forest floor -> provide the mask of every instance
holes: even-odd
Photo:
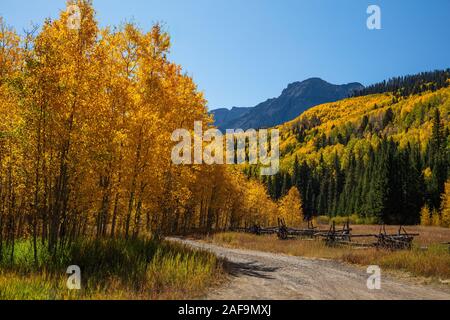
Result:
[[[276,252],[270,243],[277,240],[267,237],[258,237],[251,235],[240,235],[226,233],[202,240],[178,239],[169,239],[181,242],[194,248],[208,250],[227,261],[226,265],[229,275],[229,281],[224,285],[212,289],[204,298],[211,299],[263,300],[268,299],[306,299],[342,299],[346,300],[369,299],[397,300],[404,299],[441,299],[450,300],[450,287],[446,281],[433,281],[425,277],[417,277],[405,272],[400,272],[390,267],[384,268],[381,263],[381,290],[371,290],[367,288],[367,280],[370,275],[367,271],[367,267],[362,264],[352,265],[333,257],[323,258],[308,256],[301,256],[287,252],[282,253]],[[249,237],[241,246],[231,242],[214,241],[213,238],[233,237],[238,238]],[[261,245],[255,250],[249,250],[250,237],[254,238]],[[282,245],[295,245],[297,240],[285,242],[279,241]],[[428,262],[433,265],[433,260]],[[307,243],[312,241],[303,241]]]

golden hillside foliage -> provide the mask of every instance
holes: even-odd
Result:
[[[279,199],[292,186],[296,186],[301,193],[304,205],[304,214],[308,217],[326,214],[330,217],[356,215],[363,219],[369,218],[379,223],[396,224],[420,224],[420,209],[426,204],[432,212],[436,210],[431,223],[435,225],[441,224],[440,217],[441,198],[450,167],[450,86],[437,90],[431,85],[432,89],[409,95],[399,95],[395,93],[384,93],[350,98],[313,107],[294,120],[280,126],[280,174],[267,182],[269,192],[274,199]]]
[[[369,145],[376,146],[381,142],[379,136],[391,137],[402,146],[409,144],[420,145],[424,150],[433,130],[431,120],[433,116],[434,106],[439,109],[444,124],[448,127],[450,115],[450,88],[444,88],[434,92],[428,92],[411,96],[403,99],[397,99],[390,93],[372,95],[345,99],[340,101],[321,105],[310,109],[294,120],[280,126],[281,134],[281,140],[280,151],[283,157],[281,163],[283,169],[291,169],[296,155],[300,161],[304,159],[309,161],[318,160],[321,154],[327,163],[331,163],[335,153],[346,164],[350,150],[357,151],[366,151]],[[327,137],[347,136],[352,133],[356,135],[346,145],[337,142],[333,145],[319,148],[315,145],[323,134]],[[293,132],[296,127],[305,127],[305,135],[304,142],[299,142]],[[383,120],[387,112],[393,112],[393,121],[384,125]],[[370,130],[361,130],[365,117],[368,121],[365,128],[370,126]]]

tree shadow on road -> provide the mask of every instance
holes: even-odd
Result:
[[[268,279],[272,279],[274,278],[267,273],[276,272],[279,268],[275,267],[268,267],[262,266],[255,261],[245,262],[233,262],[227,261],[225,264],[225,268],[230,275],[238,277],[238,276],[243,275],[261,278]]]

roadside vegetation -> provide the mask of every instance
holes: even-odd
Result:
[[[362,249],[357,249],[343,246],[329,247],[321,240],[295,239],[283,241],[277,239],[276,235],[264,236],[258,236],[250,234],[229,232],[216,234],[209,237],[205,240],[215,244],[235,248],[264,251],[311,258],[321,258],[339,260],[344,262],[363,266],[378,265],[383,269],[406,272],[413,276],[426,277],[433,281],[447,283],[450,278],[450,253],[448,245],[441,244],[450,240],[450,230],[445,228],[431,227],[421,227],[406,227],[409,232],[422,234],[415,241],[412,249],[399,251],[379,250],[374,248]],[[376,233],[380,230],[378,226],[361,225],[352,227],[354,233]],[[397,227],[386,227],[389,234],[397,231]]]
[[[34,261],[31,241],[17,241],[14,246],[14,258],[10,259],[12,247],[3,251],[0,257],[0,300],[31,299],[36,300],[73,299],[186,299],[190,299],[203,295],[210,286],[220,282],[223,274],[222,263],[211,253],[191,249],[179,244],[152,239],[118,240],[93,240],[79,241],[59,251],[56,257],[48,254],[47,248],[41,245],[38,246],[38,266]],[[66,284],[70,275],[65,273],[69,265],[78,265],[81,270],[81,290],[69,290]]]

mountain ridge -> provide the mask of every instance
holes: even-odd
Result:
[[[353,93],[364,88],[362,84],[355,82],[339,85],[332,84],[317,77],[313,77],[305,80],[291,83],[284,89],[278,97],[270,98],[265,101],[260,103],[253,107],[233,107],[232,109],[220,108],[211,111],[215,119],[215,123],[218,128],[222,130],[231,129],[247,129],[252,128],[256,129],[275,126],[290,121],[297,117],[305,111],[314,106],[329,102],[334,102],[340,100],[349,96]]]

